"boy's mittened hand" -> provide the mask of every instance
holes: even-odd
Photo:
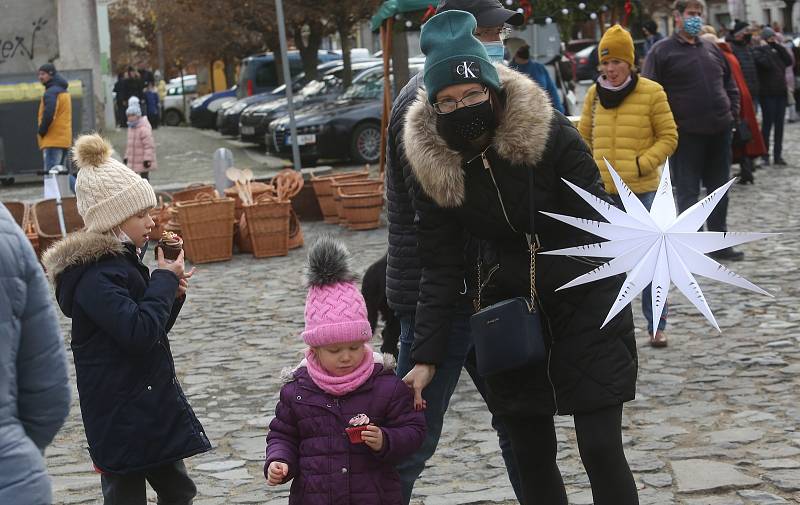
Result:
[[[383,447],[384,439],[382,430],[378,426],[370,425],[365,430],[361,432],[361,437],[365,444],[371,449],[376,452],[380,451]]]
[[[285,463],[277,461],[273,461],[268,468],[267,477],[267,481],[269,486],[275,486],[281,484],[288,474],[288,465]]]
[[[148,168],[149,169],[151,165],[151,162],[149,161],[144,161],[143,164],[144,168]]]

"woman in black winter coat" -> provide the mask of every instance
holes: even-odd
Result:
[[[553,108],[545,92],[526,76],[489,63],[479,42],[472,36],[476,21],[467,13],[455,11],[436,15],[424,25],[420,44],[426,56],[425,87],[409,110],[404,135],[407,156],[419,184],[414,203],[417,212],[418,242],[422,269],[413,358],[417,364],[406,378],[418,394],[426,385],[444,354],[450,312],[464,284],[482,283],[481,308],[511,297],[528,295],[530,287],[530,255],[525,234],[531,232],[531,187],[536,210],[596,219],[594,211],[563,182],[562,178],[608,202],[595,162],[576,129]],[[581,258],[535,255],[536,286],[546,323],[546,361],[487,377],[490,409],[507,424],[524,491],[524,504],[567,504],[566,493],[556,461],[555,413],[574,415],[579,451],[590,480],[595,505],[625,505],[638,503],[635,483],[622,450],[621,431],[622,403],[634,399],[637,365],[631,310],[629,306],[600,329],[624,279],[619,276],[559,291],[560,286],[600,265]],[[534,221],[536,238],[545,251],[597,241],[592,237],[537,212]],[[466,270],[461,238],[465,231],[481,241],[477,259],[481,272]]]

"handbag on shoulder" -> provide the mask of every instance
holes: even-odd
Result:
[[[517,297],[504,300],[484,308],[480,308],[482,287],[480,276],[482,265],[479,253],[478,270],[478,287],[476,303],[477,312],[470,317],[470,326],[475,349],[478,373],[485,377],[517,369],[534,362],[543,362],[546,358],[546,351],[544,341],[543,317],[535,287],[535,274],[536,254],[538,247],[534,226],[533,170],[529,170],[530,194],[530,215],[531,233],[526,235],[530,256],[530,297]],[[509,226],[516,231],[510,222],[492,172],[491,167],[487,167],[495,185],[500,203]]]

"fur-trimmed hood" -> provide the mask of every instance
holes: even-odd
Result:
[[[56,299],[63,313],[68,317],[72,317],[73,305],[77,287],[84,274],[90,266],[105,258],[123,254],[126,248],[115,236],[93,232],[76,232],[69,235],[49,248],[42,256],[42,261],[49,279],[55,287]]]
[[[296,380],[298,371],[306,368],[306,360],[304,357],[295,367],[286,367],[281,370],[280,377],[281,384],[286,384],[295,380]],[[396,360],[391,354],[385,353],[382,354],[378,352],[373,351],[373,362],[376,364],[382,365],[384,371],[393,372],[396,366]]]
[[[496,130],[492,146],[499,156],[509,161],[511,165],[534,165],[541,160],[546,149],[552,121],[555,111],[545,90],[528,77],[497,63],[496,67],[500,78],[501,88],[505,94],[505,104],[500,124]],[[410,106],[406,116],[403,137],[405,151],[413,172],[424,191],[441,207],[457,207],[463,204],[464,196],[463,156],[450,148],[438,134],[436,128],[436,113],[429,103],[424,89],[420,89],[416,101]]]
[[[105,256],[122,254],[124,250],[122,243],[115,237],[109,234],[103,234],[92,232],[77,232],[68,235],[45,251],[42,257],[42,263],[51,282],[55,283],[60,275],[70,267],[95,263]]]

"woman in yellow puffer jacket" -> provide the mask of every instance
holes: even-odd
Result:
[[[591,148],[607,191],[621,208],[621,201],[603,159],[607,159],[625,182],[646,206],[650,207],[660,180],[662,168],[667,159],[676,150],[678,139],[677,130],[666,94],[660,84],[637,75],[634,69],[634,45],[630,34],[618,24],[606,31],[599,44],[598,53],[601,66],[601,76],[587,92],[578,128],[583,138]],[[651,346],[666,347],[666,308],[654,332],[650,291],[649,287],[643,291],[642,306],[648,325]]]

